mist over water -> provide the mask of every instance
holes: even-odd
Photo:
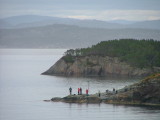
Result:
[[[114,120],[159,120],[160,116],[160,109],[149,107],[127,106],[121,105],[103,104],[72,104],[57,102],[45,102],[42,100],[50,99],[53,97],[61,97],[65,96],[69,94],[68,88],[71,86],[73,89],[73,93],[77,94],[77,88],[82,86],[83,92],[88,86],[88,80],[89,82],[90,93],[95,93],[99,91],[103,92],[107,89],[112,90],[113,88],[118,89],[122,88],[127,85],[134,83],[140,80],[139,78],[115,78],[107,77],[109,78],[99,77],[90,77],[86,78],[80,77],[71,77],[51,76],[39,75],[46,70],[51,66],[60,58],[61,58],[65,50],[66,49],[1,49],[0,52],[0,120],[76,120],[91,120],[107,120],[105,119]]]

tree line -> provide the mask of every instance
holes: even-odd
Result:
[[[64,59],[65,58],[69,60],[70,61],[71,59],[72,63],[74,60],[72,59],[76,56],[84,56],[95,55],[104,56],[117,57],[122,61],[129,63],[130,65],[142,68],[148,67],[152,67],[157,66],[155,67],[160,67],[160,41],[152,40],[153,39],[148,40],[142,39],[144,40],[128,39],[121,39],[119,40],[115,40],[103,41],[97,44],[87,48],[73,49],[67,50],[65,53]]]

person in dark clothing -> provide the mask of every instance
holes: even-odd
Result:
[[[82,88],[80,88],[80,95],[82,95]]]
[[[113,88],[113,92],[115,92],[115,88]]]
[[[72,94],[72,88],[70,86],[69,90],[71,96]]]
[[[78,96],[80,93],[80,88],[78,88]]]
[[[99,96],[100,98],[101,94],[99,90],[98,96]]]

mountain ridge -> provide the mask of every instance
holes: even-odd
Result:
[[[95,28],[91,28],[81,27],[73,25],[55,24],[53,25],[44,26],[28,28],[8,29],[0,29],[0,48],[71,48],[88,47],[94,44],[97,44],[98,42],[113,39],[129,38],[142,39],[151,39],[160,40],[160,30],[140,29],[113,29]]]
[[[15,16],[7,18],[0,19],[0,28],[24,28],[31,27],[36,26],[34,27],[40,26],[44,26],[54,24],[61,24],[74,25],[82,27],[97,28],[103,28],[114,29],[131,28],[139,28],[156,29],[160,29],[158,26],[160,26],[160,20],[144,21],[139,21],[141,22],[135,21],[136,22],[130,21],[121,20],[105,21],[90,19],[77,19],[69,18],[51,17],[47,16],[29,15],[23,15],[21,16]],[[5,21],[6,25],[3,24]]]

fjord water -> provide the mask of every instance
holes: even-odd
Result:
[[[107,89],[112,90],[113,88],[118,89],[135,82],[139,81],[139,79],[131,78],[116,78],[110,77],[106,78],[100,77],[85,78],[71,77],[45,76],[40,74],[46,70],[58,60],[63,54],[65,50],[63,49],[1,49],[0,52],[0,120],[108,120],[159,120],[160,116],[160,109],[149,107],[127,106],[123,105],[101,104],[72,104],[57,102],[45,102],[42,100],[50,99],[53,97],[62,97],[68,95],[68,88],[71,86],[73,89],[73,93],[77,94],[77,88],[82,87],[83,91],[87,88],[89,82],[90,93],[94,93],[100,91],[104,92]]]

